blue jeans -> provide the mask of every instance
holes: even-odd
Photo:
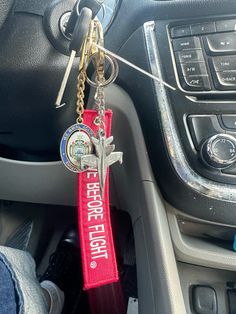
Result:
[[[48,305],[40,285],[36,277],[35,267],[35,263],[32,257],[29,253],[15,249],[0,246],[0,314],[48,314]]]
[[[15,314],[18,312],[17,309],[17,301],[15,288],[14,283],[12,279],[11,274],[8,269],[2,261],[0,261],[0,308],[1,314]]]

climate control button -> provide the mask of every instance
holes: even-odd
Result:
[[[233,136],[225,134],[218,134],[209,138],[203,145],[201,150],[201,154],[204,161],[209,165],[215,168],[223,169],[224,168],[228,167],[233,164],[236,160],[236,140]]]

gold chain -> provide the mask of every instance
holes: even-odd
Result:
[[[102,83],[104,80],[104,52],[98,50],[94,44],[98,42],[98,44],[102,46],[104,45],[103,30],[101,24],[98,20],[93,20],[90,25],[88,33],[83,44],[81,54],[79,68],[79,74],[77,80],[78,81],[77,86],[77,94],[76,111],[78,115],[76,122],[79,123],[83,123],[84,104],[85,90],[86,74],[85,69],[88,62],[91,56],[96,54],[95,60],[96,74],[96,79],[98,83]]]
[[[76,111],[78,115],[77,119],[76,120],[77,123],[83,123],[84,104],[84,100],[85,94],[84,95],[85,88],[85,81],[86,79],[84,71],[83,70],[79,73],[78,77],[77,90],[77,96]]]
[[[85,90],[85,84],[86,80],[85,67],[88,60],[93,53],[94,46],[92,44],[96,39],[96,29],[94,21],[92,21],[87,35],[83,44],[81,54],[79,68],[79,74],[77,78],[77,94],[76,111],[78,115],[77,119],[76,120],[77,123],[83,123],[84,104]]]

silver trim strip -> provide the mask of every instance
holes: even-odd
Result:
[[[206,104],[216,103],[231,104],[235,104],[236,100],[236,99],[228,100],[221,100],[217,99],[213,100],[207,99],[209,100],[202,100],[197,98],[196,95],[190,96],[191,95],[186,96],[188,95],[184,96],[189,100],[196,103],[208,103]]]
[[[172,109],[168,99],[167,93],[165,87],[161,84],[157,82],[152,82],[154,83],[156,95],[161,117],[163,131],[169,155],[176,172],[185,184],[197,192],[208,197],[219,200],[236,203],[236,188],[228,184],[217,183],[201,176],[194,171],[190,166],[184,154],[177,130],[172,112]],[[153,74],[163,79],[163,75],[161,67],[161,62],[159,54],[158,45],[155,30],[155,21],[145,22],[143,26],[146,46],[151,70]]]

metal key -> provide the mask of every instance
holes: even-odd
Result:
[[[92,18],[92,12],[91,10],[87,8],[83,8],[81,11],[74,29],[69,49],[71,52],[69,59],[63,79],[59,90],[55,105],[56,105],[56,109],[61,107],[65,104],[61,104],[67,83],[72,67],[76,54],[80,52],[83,43],[86,36],[88,32],[89,28]]]

